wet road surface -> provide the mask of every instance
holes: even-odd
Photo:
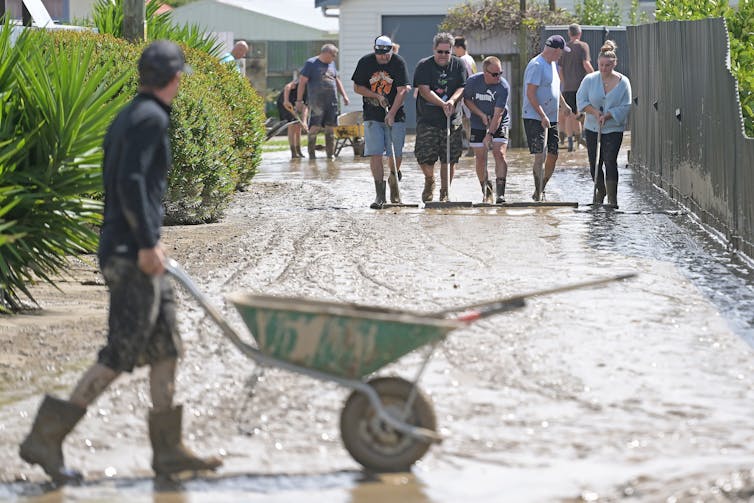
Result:
[[[46,492],[40,473],[15,460],[14,443],[24,433],[39,396],[0,408],[0,430],[9,433],[3,442],[0,499],[23,501],[325,501],[339,502],[576,501],[747,500],[754,489],[751,422],[754,325],[754,280],[746,262],[729,252],[662,194],[622,167],[618,202],[626,213],[581,208],[435,209],[369,210],[374,191],[367,163],[344,149],[339,160],[290,161],[284,152],[267,154],[251,189],[239,196],[218,228],[229,227],[221,247],[191,248],[191,231],[167,229],[166,238],[183,264],[218,306],[227,292],[236,290],[312,297],[428,312],[625,272],[639,272],[637,279],[530,301],[524,309],[482,320],[450,334],[432,361],[420,385],[432,398],[445,443],[432,447],[411,473],[372,478],[364,474],[339,443],[338,419],[346,390],[274,369],[259,370],[225,342],[197,306],[181,292],[181,326],[189,347],[178,382],[180,400],[189,405],[190,443],[204,453],[221,447],[226,466],[216,475],[172,485],[153,481],[148,470],[150,453],[142,418],[148,399],[145,374],[136,374],[112,387],[66,444],[66,456],[87,472],[86,486]],[[592,188],[582,151],[563,155],[548,189],[548,200],[590,202]],[[530,201],[532,183],[528,153],[510,152],[507,201]],[[481,201],[471,159],[463,158],[451,191],[452,200]],[[424,182],[411,154],[407,154],[401,186],[404,202],[417,202]],[[420,358],[411,354],[380,372],[411,378]],[[227,306],[222,312],[238,327],[238,317]],[[76,377],[73,373],[60,381],[63,389]]]

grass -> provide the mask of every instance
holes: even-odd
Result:
[[[262,144],[263,152],[268,152],[289,151],[289,146],[287,136],[276,136]],[[301,143],[302,150],[306,148],[308,144],[307,134],[302,134]],[[322,138],[324,137],[320,135]]]

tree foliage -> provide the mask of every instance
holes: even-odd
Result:
[[[575,22],[574,16],[563,9],[550,10],[548,5],[544,3],[534,2],[527,3],[527,8],[522,17],[519,0],[483,0],[479,2],[469,1],[451,9],[439,27],[440,30],[458,34],[468,35],[474,32],[494,33],[502,31],[517,32],[522,25],[527,29],[529,44],[529,54],[538,52],[539,32],[547,24],[559,25],[568,24]]]
[[[732,8],[726,0],[657,0],[656,20],[660,21],[681,20],[697,20],[712,17],[721,17],[725,19],[729,36],[731,72],[738,82],[740,103],[744,120],[744,125],[747,136],[754,137],[754,0],[740,0],[737,8]]]
[[[575,3],[574,8],[578,22],[583,25],[606,26],[616,26],[621,25],[622,18],[620,9],[617,0],[608,1],[602,0],[580,0]]]
[[[147,36],[148,40],[166,39],[181,43],[182,45],[203,51],[212,56],[219,56],[222,50],[222,43],[217,40],[204,29],[197,24],[186,24],[180,25],[175,22],[171,12],[156,13],[163,2],[159,0],[153,0],[146,3],[146,11],[145,15],[147,26]],[[101,34],[109,34],[119,38],[123,38],[123,0],[97,0],[92,10],[92,23]]]

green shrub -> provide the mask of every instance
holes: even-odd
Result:
[[[695,20],[713,17],[721,17],[725,18],[729,36],[731,73],[737,79],[739,90],[739,98],[743,114],[745,132],[748,137],[754,137],[754,0],[740,0],[737,8],[731,8],[727,0],[657,0],[655,17],[659,21],[682,20]]]
[[[261,144],[264,139],[264,116],[262,100],[246,79],[240,76],[232,67],[220,63],[218,59],[199,50],[184,47],[188,63],[193,67],[193,74],[183,78],[178,95],[173,104],[170,133],[174,164],[169,176],[169,187],[165,207],[167,224],[189,224],[211,222],[220,219],[236,188],[248,184],[254,175],[261,158]],[[62,53],[80,45],[95,47],[96,58],[103,62],[111,62],[126,74],[127,81],[124,91],[130,98],[136,93],[138,82],[136,63],[143,47],[112,37],[83,32],[54,32],[50,37]]]

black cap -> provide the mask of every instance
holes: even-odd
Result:
[[[138,68],[141,84],[146,86],[163,87],[179,72],[190,73],[191,69],[185,62],[185,57],[181,48],[174,43],[166,40],[159,40],[152,43],[145,48],[142,53],[138,63]]]

